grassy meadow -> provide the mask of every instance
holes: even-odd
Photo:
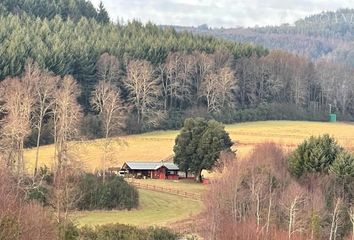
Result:
[[[263,122],[255,122],[235,124],[226,126],[226,130],[229,132],[232,139],[236,144],[236,148],[239,156],[245,155],[252,149],[254,145],[267,141],[277,142],[287,148],[293,148],[306,138],[312,135],[318,135],[327,133],[336,138],[343,145],[351,150],[354,150],[354,124],[346,123],[330,123],[312,122],[290,121],[267,121]],[[179,131],[157,131],[155,132],[128,136],[117,139],[113,139],[110,156],[110,161],[109,165],[113,167],[120,166],[126,161],[158,161],[166,159],[172,156],[174,140]],[[75,158],[82,162],[82,166],[88,171],[93,171],[101,167],[102,143],[101,139],[93,141],[84,141],[71,143],[69,151]],[[53,145],[40,147],[40,164],[50,166],[53,158]],[[25,153],[26,166],[29,170],[33,169],[33,165],[35,157],[35,149],[28,149]]]
[[[354,150],[354,124],[344,123],[332,123],[285,121],[268,121],[264,122],[256,122],[227,125],[226,129],[235,143],[235,147],[239,156],[247,155],[255,145],[267,141],[272,141],[281,144],[284,148],[291,149],[295,147],[306,138],[312,135],[330,134],[336,138],[339,142],[350,150]],[[203,207],[202,202],[189,199],[167,193],[139,189],[140,197],[140,205],[138,209],[129,211],[95,211],[73,212],[72,217],[79,226],[88,225],[96,225],[112,223],[118,223],[145,226],[155,225],[160,226],[171,226],[176,222],[189,218],[199,213]],[[158,131],[138,135],[134,135],[113,139],[110,157],[110,166],[120,166],[126,161],[158,161],[172,157],[174,140],[179,131]],[[72,156],[82,162],[82,166],[88,171],[93,171],[100,168],[101,164],[102,144],[101,140],[73,142],[69,145]],[[207,186],[186,181],[135,180],[160,187],[166,187],[188,192],[201,193],[205,190]],[[40,150],[40,164],[50,166],[53,158],[53,146],[43,146]],[[27,166],[31,171],[35,158],[35,149],[28,149],[25,153]]]
[[[117,223],[141,226],[167,226],[172,223],[191,217],[197,214],[201,211],[203,206],[201,202],[169,194],[139,189],[139,209],[128,211],[88,211],[76,212],[72,214],[72,218],[79,226],[88,225],[97,225]]]

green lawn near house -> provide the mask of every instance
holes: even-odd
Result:
[[[189,218],[201,212],[203,208],[202,202],[185,198],[167,193],[163,193],[139,189],[140,199],[140,208],[129,211],[125,210],[121,211],[116,210],[110,211],[92,211],[74,212],[71,216],[75,223],[76,223],[80,226],[89,225],[98,225],[114,223],[129,224],[139,226],[166,226],[177,221]]]

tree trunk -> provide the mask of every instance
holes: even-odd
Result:
[[[33,180],[34,181],[37,175],[38,169],[39,153],[39,148],[41,135],[42,127],[42,114],[41,114],[38,127],[37,129],[38,131],[37,137],[36,150],[36,155],[35,164]]]
[[[196,179],[195,178],[196,181],[197,182],[201,183],[203,179],[202,178],[201,174],[202,170],[198,170],[196,173],[196,177],[195,175]]]
[[[269,187],[269,197],[268,212],[267,217],[266,228],[266,232],[268,235],[269,231],[270,221],[272,206],[272,182],[271,180]]]

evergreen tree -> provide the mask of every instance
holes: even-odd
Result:
[[[298,147],[289,158],[289,170],[291,174],[297,177],[301,177],[305,172],[312,173],[318,172],[323,173],[327,173],[333,163],[341,152],[343,152],[343,147],[339,146],[335,139],[330,137],[329,135],[325,135],[318,137],[312,137],[301,144]]]
[[[224,126],[218,122],[213,120],[208,121],[202,118],[186,119],[180,134],[177,137],[175,141],[174,152],[175,154],[174,161],[182,171],[190,171],[194,173],[197,181],[202,181],[201,172],[204,170],[211,170],[214,166],[219,157],[221,151],[231,151],[231,147],[233,144],[228,133],[224,130]]]
[[[99,7],[97,17],[97,21],[104,24],[109,23],[110,20],[109,15],[103,4],[102,0],[99,5]]]

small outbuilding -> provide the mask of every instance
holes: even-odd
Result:
[[[125,162],[122,167],[121,169],[125,171],[129,175],[131,175],[136,178],[141,178],[162,179],[167,179],[176,180],[180,179],[178,174],[179,170],[178,166],[171,162]]]

